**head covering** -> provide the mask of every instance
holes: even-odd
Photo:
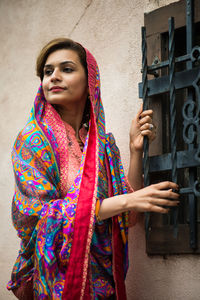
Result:
[[[8,289],[14,289],[32,275],[34,284],[34,294],[37,299],[44,299],[48,295],[57,299],[93,299],[90,280],[90,257],[91,245],[97,215],[102,201],[107,197],[127,193],[126,183],[118,149],[111,134],[105,134],[105,120],[103,107],[100,94],[100,80],[99,71],[96,61],[90,52],[86,49],[88,72],[89,96],[91,103],[89,128],[84,147],[79,171],[67,194],[62,199],[61,192],[62,181],[60,174],[62,161],[58,138],[52,125],[47,117],[50,105],[45,100],[41,85],[38,91],[28,123],[18,136],[14,145],[12,156],[16,185],[13,201],[13,222],[21,239],[21,249],[12,273],[12,279],[8,285]],[[112,218],[112,233],[113,273],[117,299],[126,299],[124,280],[128,265],[127,252],[128,214],[125,213]],[[59,123],[55,123],[59,128],[59,139],[64,139],[64,129]],[[107,183],[108,192],[105,187]]]

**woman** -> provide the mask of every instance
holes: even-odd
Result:
[[[142,185],[142,158],[143,136],[147,135],[151,141],[155,136],[155,130],[152,130],[152,110],[144,111],[140,110],[132,124],[130,132],[130,153],[129,184],[125,178],[118,151],[113,136],[105,133],[104,114],[100,96],[100,84],[98,67],[94,58],[89,51],[83,48],[80,44],[68,39],[55,39],[46,45],[38,56],[37,65],[37,75],[42,79],[28,123],[18,136],[14,145],[12,155],[16,184],[12,210],[14,224],[21,239],[21,248],[8,287],[20,299],[126,299],[126,294],[124,282],[128,266],[127,248],[128,220],[128,211],[143,212],[149,211],[167,213],[170,206],[178,206],[178,194],[171,191],[179,187],[173,182],[164,182],[141,189]],[[131,190],[130,184],[135,191]]]

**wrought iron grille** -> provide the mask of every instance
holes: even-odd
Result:
[[[166,98],[168,110],[169,130],[168,136],[169,136],[167,151],[161,155],[149,156],[149,149],[148,140],[144,138],[144,157],[143,161],[144,167],[144,185],[148,186],[156,176],[163,179],[168,179],[178,183],[181,187],[179,192],[184,200],[182,206],[182,212],[176,208],[172,210],[170,216],[164,217],[162,222],[168,223],[173,229],[173,239],[177,239],[180,226],[179,223],[180,215],[184,215],[185,223],[187,223],[189,230],[191,252],[197,252],[198,246],[198,218],[197,209],[200,196],[200,183],[199,179],[200,161],[200,45],[194,45],[194,23],[193,19],[194,13],[194,1],[190,0],[186,0],[186,54],[175,56],[175,21],[173,17],[169,18],[168,23],[168,59],[161,62],[158,60],[148,67],[147,57],[146,29],[142,26],[142,81],[139,85],[139,97],[143,99],[143,106],[146,110],[149,105],[149,98],[151,103],[155,96],[167,94]],[[151,222],[151,216],[148,212],[145,217],[146,238],[148,239],[152,229]],[[179,91],[182,91],[181,98],[184,94],[185,100],[180,100],[180,95],[176,96]],[[181,119],[176,113],[180,114],[180,105],[182,105]],[[155,79],[148,79],[149,74],[153,75]],[[182,120],[182,124],[176,122],[178,118]],[[164,69],[169,71],[163,72]],[[166,130],[166,126],[162,127]]]

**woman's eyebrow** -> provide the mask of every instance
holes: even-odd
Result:
[[[72,61],[64,61],[59,64],[61,65],[65,65],[63,64],[71,63],[75,65],[76,65],[76,63]]]
[[[58,64],[61,65],[61,66],[69,63],[76,65],[73,61],[70,61],[66,60],[68,61],[64,61]],[[43,67],[45,68],[49,67],[53,67],[55,65],[49,64],[47,64]]]

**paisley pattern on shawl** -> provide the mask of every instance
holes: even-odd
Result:
[[[112,259],[108,264],[103,260],[102,265],[114,279],[115,292],[118,299],[126,299],[125,290],[123,281],[128,267],[128,213],[117,216],[99,225],[96,219],[101,202],[109,196],[127,193],[126,183],[118,149],[111,134],[106,135],[104,113],[100,93],[100,82],[98,66],[93,56],[86,49],[88,70],[88,82],[91,105],[89,130],[86,139],[80,166],[78,173],[66,196],[62,198],[62,182],[60,173],[62,160],[57,140],[51,125],[45,117],[47,104],[40,85],[28,123],[18,136],[15,142],[12,154],[12,158],[16,184],[12,207],[13,222],[21,241],[21,248],[13,270],[11,280],[8,284],[8,289],[16,289],[21,283],[33,277],[34,289],[34,298],[40,299],[95,299],[93,289],[101,286],[100,292],[104,297],[111,295],[108,286],[104,290],[103,281],[90,274],[92,268],[96,268],[94,249],[101,249],[100,244],[103,242],[108,254]],[[105,227],[109,233],[102,241],[98,232]]]

